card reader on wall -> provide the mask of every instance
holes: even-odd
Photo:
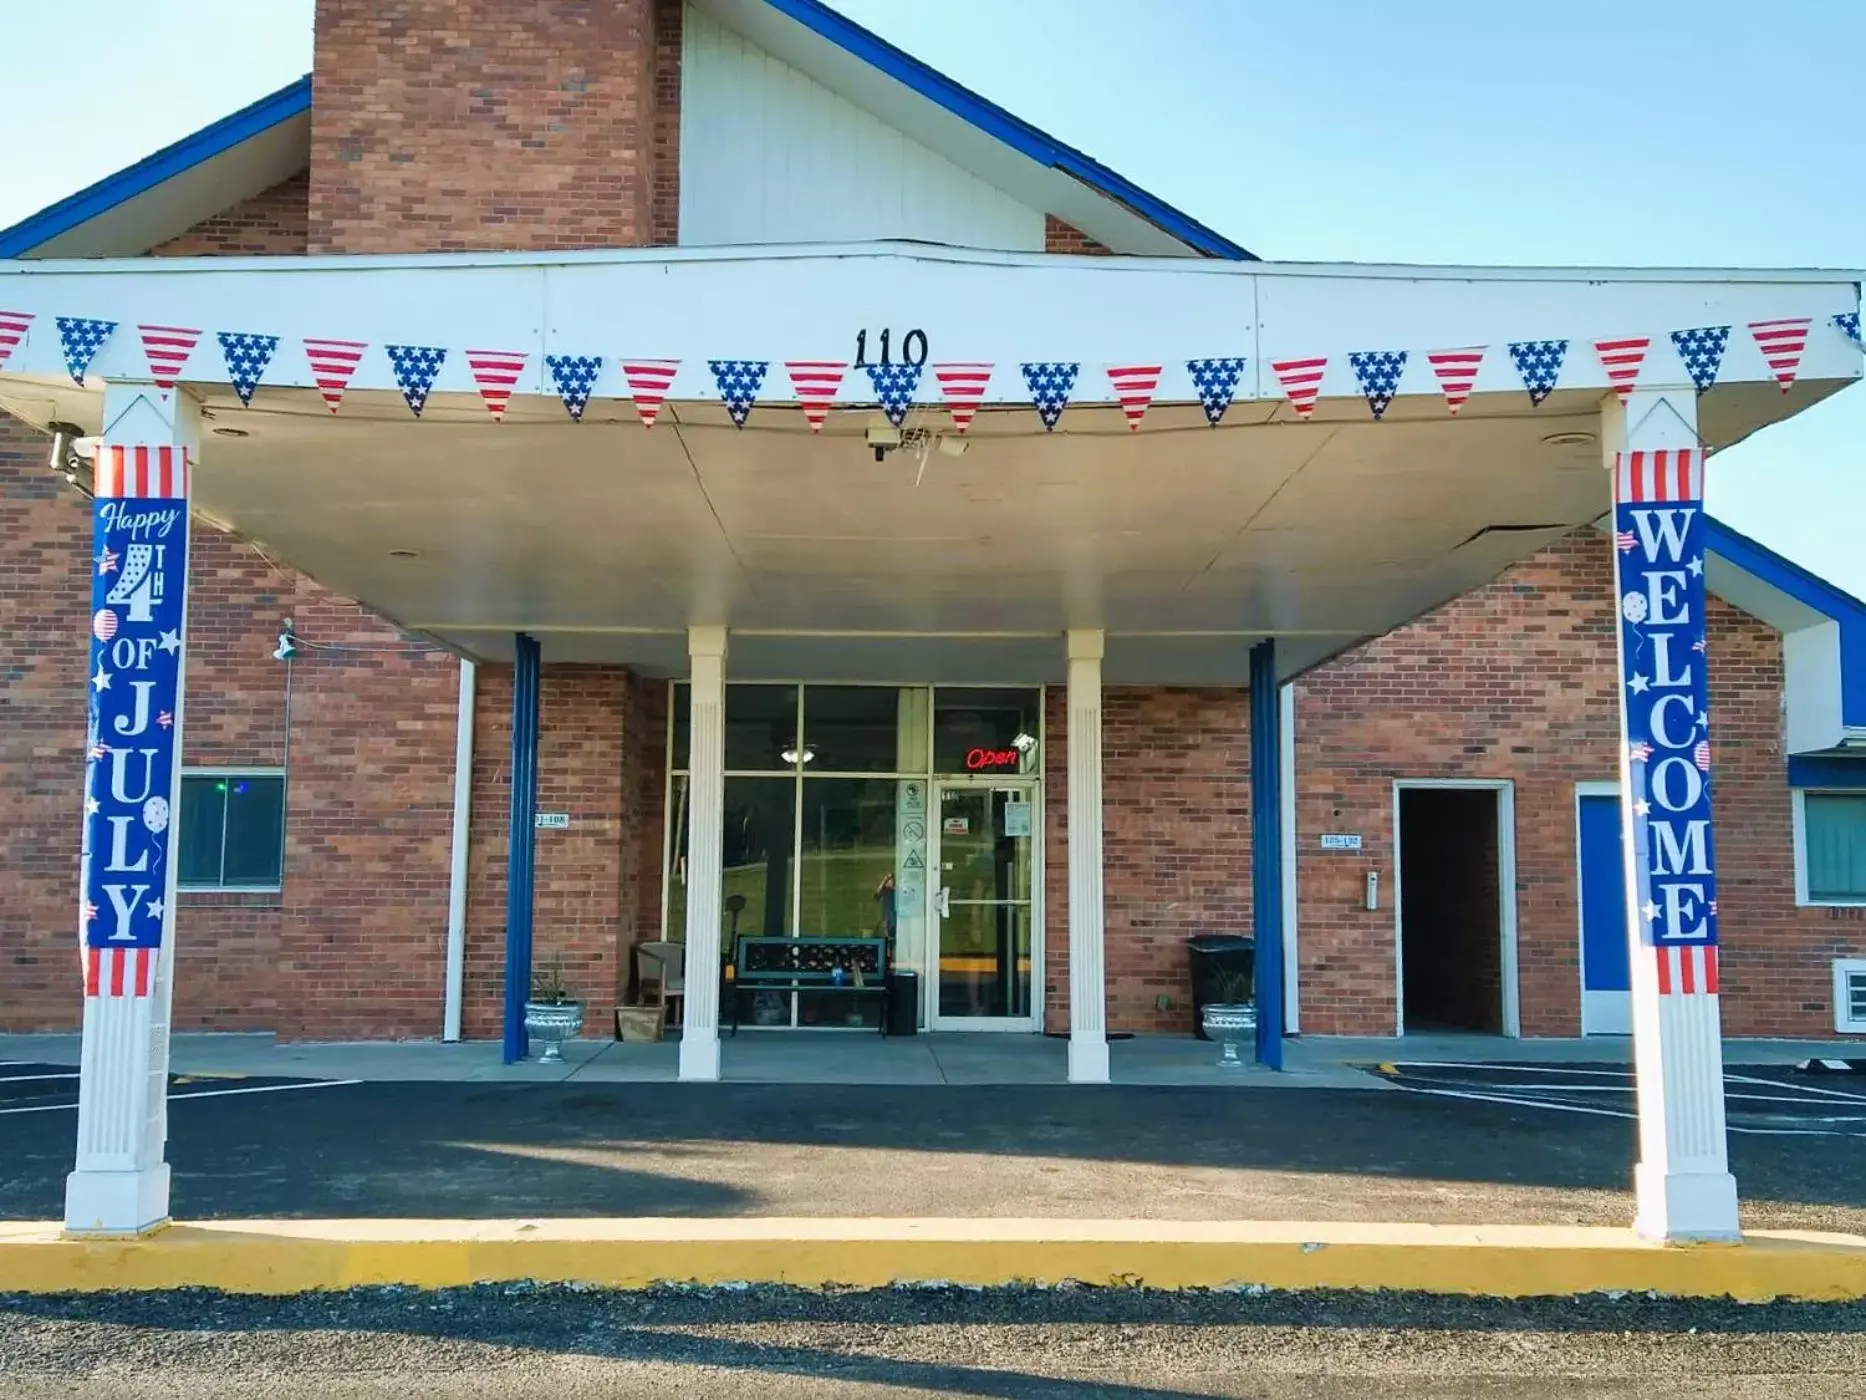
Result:
[[[1364,905],[1367,910],[1374,911],[1379,909],[1379,870],[1367,870],[1365,880],[1365,890]]]

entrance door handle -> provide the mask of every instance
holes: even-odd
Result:
[[[938,890],[935,897],[935,905],[939,916],[943,918],[950,917],[950,888],[942,886]]]

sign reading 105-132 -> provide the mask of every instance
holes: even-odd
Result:
[[[100,490],[93,512],[94,539],[83,873],[82,942],[89,948],[156,948],[162,943],[176,793],[176,721],[180,685],[188,531],[187,501],[157,496],[107,496]]]

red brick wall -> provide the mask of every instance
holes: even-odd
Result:
[[[677,194],[677,179],[658,171],[670,144],[677,150],[677,117],[658,113],[659,98],[678,93],[679,5],[668,0],[398,0],[316,0],[309,243],[313,252],[400,252],[463,249],[525,250],[639,246],[668,240],[673,217],[655,205]]]
[[[1081,254],[1108,255],[1111,251],[1107,246],[1091,238],[1072,225],[1052,215],[1045,215],[1045,252],[1055,254]]]
[[[153,256],[302,255],[308,250],[309,174],[305,171],[198,224],[186,232],[150,250]]]

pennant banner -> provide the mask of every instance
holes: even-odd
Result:
[[[900,363],[881,365],[867,365],[867,372],[878,401],[891,424],[897,429],[902,426],[913,404],[921,374],[921,366]]]
[[[4,366],[12,351],[24,341],[34,317],[27,313],[0,311],[0,368]]]
[[[202,332],[197,329],[141,324],[138,328],[153,381],[163,390],[173,390]]]
[[[1595,349],[1607,378],[1624,406],[1629,400],[1650,345],[1649,337],[1596,340]]]
[[[763,382],[768,365],[767,361],[735,360],[709,360],[709,366],[715,378],[720,397],[736,427],[743,428]]]
[[[1137,431],[1153,398],[1163,371],[1163,366],[1155,364],[1108,367],[1107,373],[1131,431]]]
[[[385,349],[389,357],[395,380],[413,414],[420,417],[433,384],[446,357],[445,348],[387,345]]]
[[[1407,353],[1403,351],[1350,352],[1349,360],[1374,419],[1379,422],[1394,397],[1407,360]]]
[[[1787,393],[1794,383],[1812,322],[1810,317],[1749,322],[1749,328],[1758,348],[1768,363],[1783,393]]]
[[[67,369],[73,380],[82,387],[85,381],[84,376],[97,352],[114,331],[117,322],[59,316],[55,320]]]
[[[528,357],[526,353],[482,350],[466,350],[465,355],[483,400],[495,422],[502,421],[518,379],[523,373]]]
[[[1079,364],[1070,362],[1023,362],[1021,369],[1033,403],[1047,431],[1053,431],[1071,395],[1079,369]]]
[[[1861,318],[1858,312],[1837,314],[1833,318],[1834,324],[1857,346],[1862,344]]]
[[[333,415],[338,412],[345,391],[367,347],[366,342],[315,338],[306,338],[303,343],[314,381],[323,399]]]
[[[786,369],[795,396],[799,401],[812,432],[820,432],[847,372],[847,362],[820,360],[793,360],[786,362]]]
[[[1687,371],[1700,395],[1708,391],[1716,382],[1727,343],[1730,327],[1726,325],[1673,331],[1671,338]]]
[[[1469,347],[1458,349],[1428,352],[1428,358],[1444,394],[1449,415],[1456,416],[1470,395],[1485,354],[1485,347]]]
[[[636,405],[638,414],[645,428],[652,428],[680,365],[680,360],[637,359],[622,361],[623,374]]]
[[[947,362],[934,364],[935,377],[947,402],[949,414],[956,433],[963,435],[968,429],[987,389],[994,367],[990,362]]]
[[[545,362],[564,405],[573,421],[580,422],[601,369],[602,359],[596,356],[546,355]]]
[[[1217,357],[1187,360],[1187,370],[1210,426],[1217,427],[1233,399],[1247,360],[1243,357]]]
[[[230,380],[243,405],[249,407],[253,395],[276,350],[279,336],[222,331],[218,335]]]
[[[1290,403],[1299,417],[1306,420],[1312,415],[1326,371],[1327,358],[1272,360],[1272,367],[1278,378]]]

